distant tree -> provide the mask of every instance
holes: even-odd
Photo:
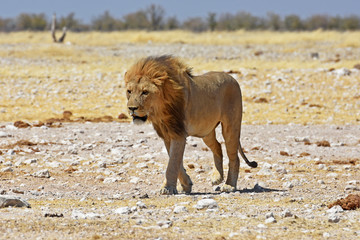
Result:
[[[301,30],[303,29],[302,22],[299,16],[293,14],[291,15],[285,16],[284,21],[285,29],[291,31],[296,31]]]
[[[309,30],[323,29],[325,30],[329,28],[329,17],[326,15],[314,15],[312,16],[306,20],[305,25],[306,25],[306,29]]]
[[[48,24],[45,14],[41,13],[42,14],[31,14],[21,13],[16,19],[16,30],[26,30],[41,31],[45,30]]]
[[[180,24],[176,17],[169,17],[166,21],[165,26],[164,24],[164,29],[168,30],[172,30],[177,29],[180,27]]]
[[[105,11],[103,14],[96,18],[92,20],[92,27],[94,30],[101,31],[109,31],[120,30],[122,23],[118,20],[117,20],[113,17],[112,17],[108,11]]]
[[[150,23],[148,20],[146,12],[142,10],[141,10],[134,13],[127,14],[124,18],[124,25],[125,29],[149,29],[150,27]]]
[[[205,21],[202,18],[198,17],[193,17],[195,18],[190,18],[183,23],[183,27],[184,29],[196,32],[200,32],[208,30],[207,29],[207,25]]]
[[[259,18],[258,18],[247,12],[246,12],[240,11],[242,12],[238,12],[235,16],[236,29],[243,29],[250,30],[257,29],[258,27]]]
[[[10,18],[6,18],[4,19],[0,18],[0,31],[4,32],[8,32],[13,31],[16,29],[16,24],[15,20]]]
[[[360,29],[360,18],[357,16],[353,15],[351,16],[345,17],[342,22],[342,28],[345,30],[355,30]]]
[[[153,31],[159,30],[163,28],[163,18],[165,14],[165,11],[162,7],[158,5],[153,4],[148,7],[147,6],[146,12],[147,18],[150,25],[150,30],[154,30]]]
[[[58,26],[62,29],[63,27],[67,27],[69,30],[76,31],[81,31],[83,26],[82,27],[81,21],[75,18],[75,13],[72,12],[65,17],[61,17],[58,23]]]
[[[268,12],[270,13],[267,13],[267,18],[268,26],[270,30],[274,30],[277,31],[281,29],[282,25],[282,21],[280,16],[279,15],[272,12]]]
[[[209,31],[214,31],[215,29],[217,24],[216,19],[216,13],[210,12],[208,15],[207,19],[208,27],[211,30]]]
[[[217,23],[217,29],[220,30],[232,31],[237,29],[237,25],[235,19],[235,18],[232,14],[228,13],[227,13],[220,15],[220,16]]]
[[[336,17],[330,17],[329,20],[328,25],[328,29],[334,30],[338,30],[342,29],[342,18],[338,16],[334,16]]]

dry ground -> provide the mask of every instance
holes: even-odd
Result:
[[[360,236],[360,210],[328,212],[328,204],[351,193],[359,194],[360,184],[360,126],[360,74],[358,68],[360,52],[359,33],[320,32],[303,33],[244,32],[195,34],[184,32],[147,33],[143,32],[68,34],[68,44],[53,44],[48,33],[24,33],[0,34],[0,194],[16,195],[28,201],[33,208],[0,208],[0,239],[119,239],[198,239],[280,238],[311,239],[315,238],[356,239]],[[137,127],[123,120],[115,120],[119,114],[126,112],[123,75],[127,68],[141,56],[171,54],[181,57],[194,68],[195,75],[210,70],[228,71],[238,80],[242,88],[245,108],[242,142],[249,158],[258,161],[259,169],[249,169],[242,161],[237,193],[221,194],[210,185],[209,174],[212,167],[211,154],[199,139],[189,137],[185,157],[185,166],[194,183],[194,193],[190,195],[160,196],[157,192],[162,181],[167,159],[162,143],[149,125]],[[65,110],[71,110],[73,123],[56,123],[49,127],[16,128],[12,124],[20,119],[33,125],[51,118],[62,118]],[[195,205],[203,198],[212,198],[218,203],[218,208],[198,210]],[[36,172],[48,169],[51,178],[38,178]],[[94,120],[101,123],[87,122],[81,117]],[[266,215],[272,213],[276,222]]]

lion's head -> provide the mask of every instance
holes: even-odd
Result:
[[[133,118],[134,123],[141,123],[147,120],[153,123],[155,129],[160,137],[167,139],[179,136],[184,136],[185,132],[184,125],[184,114],[186,91],[188,80],[191,76],[191,72],[189,68],[184,65],[177,59],[170,56],[162,56],[158,57],[148,57],[140,60],[129,69],[125,75],[125,82],[127,90],[128,108],[130,114]]]

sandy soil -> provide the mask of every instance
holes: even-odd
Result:
[[[0,195],[15,195],[31,204],[31,208],[0,208],[0,239],[191,239],[262,239],[285,238],[301,239],[328,238],[357,239],[360,235],[360,209],[344,211],[335,207],[329,210],[328,204],[351,193],[360,194],[360,125],[242,125],[242,144],[249,159],[257,161],[260,167],[251,170],[242,160],[237,193],[219,193],[216,186],[211,186],[209,177],[212,166],[212,155],[199,138],[188,138],[183,164],[194,182],[193,193],[189,195],[161,196],[159,192],[167,162],[167,155],[162,143],[151,126],[112,122],[108,123],[65,123],[56,128],[41,127],[17,128],[11,123],[0,124]],[[202,207],[203,199],[213,199],[213,205]],[[222,137],[218,133],[218,138],[225,152]],[[225,158],[225,167],[229,161]]]

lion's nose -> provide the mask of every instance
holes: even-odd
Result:
[[[138,109],[138,107],[128,107],[130,111],[134,112],[134,111]]]

